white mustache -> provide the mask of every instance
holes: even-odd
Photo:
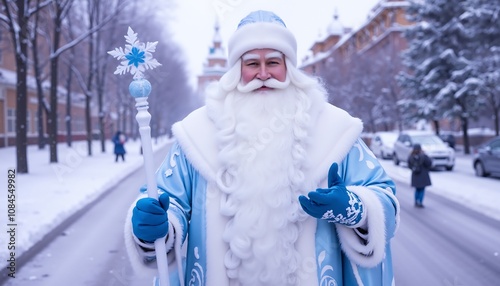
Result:
[[[264,81],[257,79],[255,79],[249,82],[245,85],[244,85],[240,82],[237,86],[237,90],[241,92],[246,93],[253,91],[261,87],[265,86],[270,88],[283,89],[284,89],[289,86],[290,82],[290,80],[288,76],[287,76],[284,82],[281,82],[273,78]]]

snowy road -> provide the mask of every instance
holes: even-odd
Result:
[[[391,177],[396,181],[398,196],[402,210],[400,228],[393,242],[394,267],[396,274],[396,285],[441,285],[445,286],[472,285],[497,285],[500,280],[500,213],[500,178],[496,177],[480,178],[475,176],[470,155],[457,155],[454,171],[431,171],[431,177],[433,185],[427,189],[424,209],[416,209],[413,205],[414,190],[409,187],[410,171],[406,166],[395,166],[391,160],[381,160],[382,164]]]
[[[431,177],[433,185],[428,188],[424,202],[425,209],[414,208],[414,189],[409,187],[410,171],[406,166],[395,166],[391,160],[381,160],[382,165],[395,181],[397,186],[397,194],[402,210],[400,227],[393,242],[394,267],[396,275],[396,285],[435,285],[442,286],[477,285],[497,285],[500,280],[500,206],[500,178],[496,177],[481,178],[474,175],[471,156],[458,155],[454,171],[431,171]]]
[[[427,194],[424,201],[426,207],[422,209],[414,207],[413,191],[407,184],[396,182],[399,191],[398,196],[402,208],[400,228],[392,242],[393,260],[395,272],[396,285],[434,285],[438,286],[481,285],[497,285],[500,278],[500,221],[492,219],[432,193]]]
[[[402,206],[401,225],[393,242],[394,267],[396,275],[396,284],[405,286],[422,285],[493,285],[500,280],[500,244],[497,239],[500,235],[500,221],[488,217],[464,207],[453,200],[449,200],[437,195],[438,185],[445,184],[445,180],[461,181],[462,188],[469,188],[468,182],[482,182],[483,189],[488,189],[490,182],[494,186],[500,183],[500,179],[474,178],[471,171],[470,178],[464,181],[466,162],[463,170],[457,165],[457,170],[453,172],[433,172],[432,176],[436,185],[427,195],[425,200],[426,208],[418,209],[413,207],[413,191],[408,185],[405,177],[407,169],[395,166],[389,161],[383,161],[387,171],[394,174],[398,189],[398,196]],[[97,203],[65,229],[60,229],[58,234],[42,248],[33,253],[31,259],[18,271],[16,279],[9,280],[6,286],[25,285],[47,286],[60,285],[88,286],[141,285],[150,285],[151,279],[140,281],[132,275],[123,245],[123,227],[125,212],[136,195],[129,189],[136,189],[145,181],[142,168],[119,184],[114,191]],[[155,156],[158,160],[163,156]]]
[[[131,267],[124,246],[123,232],[126,213],[132,201],[137,197],[139,188],[146,182],[143,168],[140,168],[118,184],[112,191],[84,210],[82,215],[77,215],[64,227],[58,228],[50,234],[49,238],[26,254],[23,258],[30,260],[17,271],[15,279],[8,279],[4,285],[0,279],[0,285],[11,286],[23,285],[50,286],[61,285],[84,286],[99,286],[152,285],[152,279],[142,280],[132,276]],[[155,153],[155,163],[158,167],[168,150],[168,146]]]
[[[144,180],[143,170],[141,169],[130,176],[115,188],[113,192],[104,197],[79,218],[75,219],[69,227],[63,230],[44,248],[38,247],[33,251],[39,251],[26,265],[22,266],[14,279],[9,279],[5,286],[26,285],[48,286],[61,285],[104,285],[108,286],[117,285],[131,285],[131,269],[126,256],[123,239],[123,225],[126,211],[137,194],[131,191],[132,188],[138,189]],[[151,280],[147,283],[137,283],[134,285],[151,285]]]

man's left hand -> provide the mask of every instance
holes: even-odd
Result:
[[[328,188],[326,189],[319,188],[314,191],[309,192],[308,197],[302,195],[299,197],[299,201],[304,211],[315,218],[327,220],[330,222],[339,223],[348,226],[354,226],[362,219],[364,207],[358,196],[347,189],[344,182],[338,174],[338,163],[333,163],[329,170],[328,179]]]

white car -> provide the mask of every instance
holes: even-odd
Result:
[[[449,172],[454,168],[455,160],[455,151],[437,135],[428,131],[405,131],[400,133],[394,145],[393,161],[397,166],[401,162],[406,162],[413,148],[413,145],[417,143],[421,145],[422,149],[432,160],[432,168],[445,167]]]
[[[392,158],[393,152],[393,148],[394,144],[398,137],[398,133],[389,131],[387,132],[376,132],[373,136],[370,144],[370,148],[375,155],[380,158],[384,159],[388,159]]]

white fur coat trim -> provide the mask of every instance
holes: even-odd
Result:
[[[365,208],[366,223],[368,231],[366,243],[360,243],[360,237],[354,228],[350,228],[336,223],[336,227],[341,244],[342,249],[351,260],[351,261],[360,266],[369,268],[375,266],[381,262],[385,255],[386,233],[385,228],[385,217],[383,205],[375,193],[367,187],[363,186],[347,186],[347,188],[358,196],[361,200]],[[371,226],[384,226],[384,227],[369,227]]]
[[[132,204],[127,213],[127,217],[125,221],[125,226],[124,230],[125,234],[124,236],[125,240],[125,245],[134,274],[139,275],[143,277],[154,277],[157,273],[156,269],[156,264],[154,264],[155,267],[147,267],[151,265],[142,264],[143,259],[143,255],[147,252],[140,248],[137,242],[133,233],[131,220],[132,218],[133,209],[138,199],[145,197],[141,195],[136,201]]]
[[[217,166],[216,151],[217,149],[215,139],[216,130],[214,124],[208,118],[206,107],[202,107],[192,112],[183,120],[176,123],[172,126],[172,131],[174,136],[182,147],[183,151],[196,169],[207,179],[214,179]]]
[[[313,146],[307,149],[306,167],[309,168],[305,172],[313,181],[318,183],[322,181],[326,178],[330,165],[334,162],[340,163],[352,147],[355,142],[359,137],[363,128],[362,122],[357,118],[351,116],[346,112],[326,102],[319,115],[314,129],[311,133],[309,139]],[[183,120],[174,124],[172,128],[173,133],[178,141],[189,160],[198,171],[209,181],[215,181],[215,176],[218,166],[217,156],[218,152],[216,142],[215,135],[217,131],[213,123],[208,117],[206,107],[202,107],[194,111]]]
[[[224,231],[224,226],[228,223],[228,218],[221,215],[219,211],[220,194],[214,184],[207,184],[207,193],[212,194],[207,199],[207,222],[210,222],[210,231],[206,235],[207,239],[206,244],[210,247],[207,247],[207,262],[206,285],[230,286],[227,276],[222,274],[226,271],[224,264],[224,255],[220,255],[228,252],[228,246],[223,240],[222,235]],[[307,262],[316,261],[315,252],[315,247],[316,219],[309,217],[307,222],[302,223],[303,228],[297,242],[297,250],[304,255],[303,263],[309,265]],[[320,285],[315,271],[302,271],[298,278],[296,286],[309,285]]]
[[[309,139],[313,146],[307,149],[307,156],[304,174],[317,184],[326,182],[328,171],[333,162],[340,163],[358,139],[363,127],[360,120],[351,116],[347,112],[329,104],[325,103],[317,117],[314,130],[311,131]],[[215,185],[215,177],[218,167],[216,137],[217,131],[213,123],[208,117],[206,107],[203,107],[194,111],[183,120],[174,124],[172,129],[176,138],[190,162],[206,179],[209,187]],[[207,272],[207,279],[208,285],[227,285],[228,281],[219,275],[224,271],[223,257],[219,253],[226,253],[227,247],[220,237],[213,237],[213,233],[222,233],[222,231],[212,231],[207,237],[207,244],[212,246],[207,249],[207,258],[210,262],[211,270]],[[298,247],[301,253],[307,254],[314,253],[314,238],[316,223],[309,223],[311,228],[304,232],[298,242]],[[211,228],[221,227],[226,224],[218,211],[218,200],[211,197],[207,202],[207,221],[211,222]],[[310,276],[304,278],[300,285],[310,285],[317,277]]]
[[[144,194],[139,196],[131,206],[128,211],[124,229],[125,245],[134,274],[140,277],[153,277],[158,276],[158,270],[156,262],[147,264],[143,263],[144,256],[154,256],[156,250],[146,251],[139,246],[143,246],[148,248],[155,245],[142,243],[133,233],[132,226],[132,218],[133,210],[138,200],[148,196]],[[175,253],[170,252],[168,256],[169,272],[171,273],[177,271],[179,276],[183,278],[184,276],[182,269],[182,259],[176,259],[176,257],[183,257],[182,248],[182,240],[179,236],[182,232],[182,227],[176,216],[169,213],[168,217],[169,223],[168,237],[165,243],[165,246],[167,253],[173,248]]]

